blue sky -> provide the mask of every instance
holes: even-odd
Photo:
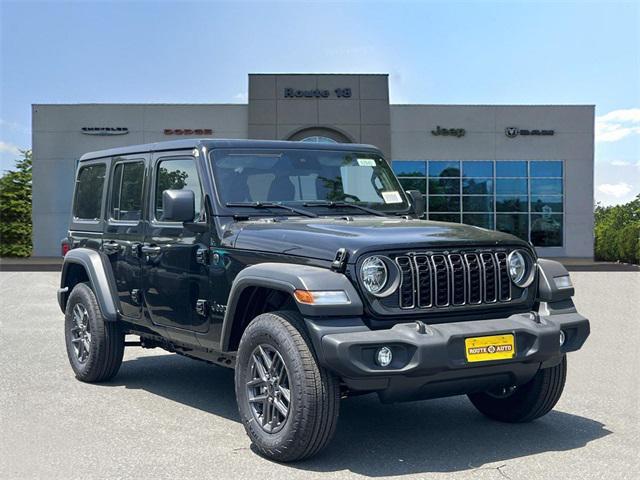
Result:
[[[596,200],[609,204],[627,201],[640,192],[640,7],[638,2],[591,2],[569,3],[545,2],[311,2],[193,2],[171,1],[141,2],[41,2],[0,0],[1,59],[0,122],[0,169],[9,168],[18,148],[30,147],[30,104],[37,103],[124,102],[211,103],[246,102],[247,72],[301,72],[390,73],[391,103],[518,104],[596,104]]]

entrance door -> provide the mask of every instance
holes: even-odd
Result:
[[[194,222],[204,219],[201,184],[195,159],[191,154],[159,153],[152,156],[152,165],[153,179],[150,190],[151,194],[148,230],[141,251],[145,270],[144,281],[144,293],[145,303],[151,320],[154,324],[173,328],[168,332],[178,340],[194,340],[186,331],[206,332],[208,328],[207,310],[203,305],[209,297],[208,267],[199,262],[198,251],[207,248],[208,232],[196,232],[185,227],[182,223],[170,222],[163,219],[162,196],[163,191],[169,189],[191,189],[195,194]]]
[[[143,202],[146,167],[149,159],[148,155],[136,155],[132,156],[114,158],[112,165],[106,218],[102,249],[109,259],[112,266],[117,290],[123,315],[132,318],[140,318],[142,307],[142,297],[140,247],[144,239]]]

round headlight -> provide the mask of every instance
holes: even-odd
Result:
[[[533,265],[529,258],[531,258],[527,254],[518,250],[513,250],[508,257],[508,269],[510,277],[513,283],[520,288],[524,288],[530,285],[533,280],[534,274]]]
[[[364,260],[361,266],[360,274],[363,285],[368,292],[375,295],[380,293],[384,288],[388,279],[388,271],[385,262],[380,258],[376,256],[371,256]]]

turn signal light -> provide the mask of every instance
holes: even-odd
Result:
[[[344,291],[310,291],[298,289],[294,291],[294,297],[299,303],[313,305],[340,305],[349,304],[350,300]]]

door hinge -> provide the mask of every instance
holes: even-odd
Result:
[[[196,303],[196,313],[201,316],[207,316],[209,311],[209,302],[206,300],[202,299],[198,299]]]
[[[204,265],[208,265],[210,261],[210,257],[209,250],[208,248],[198,248],[196,252],[196,262]]]
[[[140,303],[141,298],[140,297],[140,290],[138,289],[132,289],[130,294],[132,302],[136,305],[139,305]]]

